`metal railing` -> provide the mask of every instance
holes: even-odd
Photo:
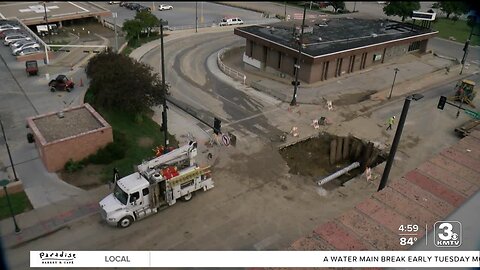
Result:
[[[222,62],[223,56],[225,52],[226,51],[231,49],[233,48],[225,48],[221,50],[220,50],[217,55],[217,63],[220,69],[226,74],[233,78],[243,82],[244,85],[246,81],[246,75],[227,66]]]

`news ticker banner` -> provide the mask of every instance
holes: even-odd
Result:
[[[62,267],[139,267],[143,268],[154,267],[426,267],[430,268],[437,267],[480,267],[480,251],[30,251],[30,267],[45,267],[49,268]]]

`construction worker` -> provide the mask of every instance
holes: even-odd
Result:
[[[388,126],[386,130],[390,130],[388,129],[392,130],[392,125],[393,125],[395,120],[395,116],[393,116],[389,118],[388,121]]]

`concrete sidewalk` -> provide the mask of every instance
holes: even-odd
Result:
[[[54,202],[46,206],[27,212],[16,215],[16,221],[22,232],[15,233],[14,226],[12,218],[7,218],[0,221],[0,233],[5,247],[12,248],[52,233],[68,226],[69,224],[99,212],[99,207],[98,202],[110,192],[108,185],[104,185],[88,192],[84,192],[82,196],[77,197],[73,196],[63,200]]]

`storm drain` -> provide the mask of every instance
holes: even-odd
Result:
[[[346,137],[341,137],[333,135],[327,133],[319,134],[319,135],[280,149],[280,153],[290,168],[289,173],[299,175],[310,177],[315,182],[336,172],[350,165],[355,162],[359,162],[360,166],[337,178],[323,185],[324,189],[331,190],[343,185],[346,182],[364,172],[366,167],[372,168],[381,163],[386,159],[387,154],[374,146],[372,142],[364,141],[352,136]]]

